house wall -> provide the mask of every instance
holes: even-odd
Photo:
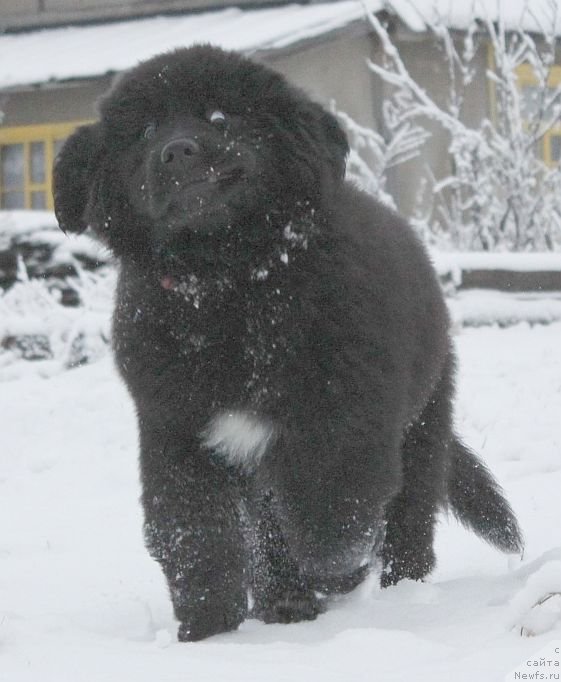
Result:
[[[427,165],[431,168],[432,172],[437,180],[441,179],[452,172],[452,162],[448,151],[450,140],[448,133],[438,124],[427,119],[421,122],[433,135],[425,144],[418,158],[396,167],[388,173],[388,190],[394,197],[399,210],[406,215],[412,215],[416,205],[422,211],[428,210],[431,197],[425,194],[423,200],[418,196],[423,178],[427,178]],[[409,37],[396,39],[399,52],[410,74],[428,93],[435,103],[446,108],[449,91],[449,75],[445,57],[438,45],[425,37],[416,39]],[[477,74],[470,86],[465,90],[461,118],[468,125],[477,127],[482,119],[490,116],[490,92],[485,74],[487,67],[488,54],[486,45],[482,45],[474,58],[473,64]],[[391,96],[391,87],[381,82],[375,75],[374,90],[380,93],[379,101]],[[378,54],[376,58],[379,63],[382,55]]]
[[[375,109],[373,99],[373,79],[365,61],[373,55],[375,42],[372,36],[365,31],[356,30],[348,33],[338,35],[334,38],[310,45],[285,55],[272,53],[266,60],[272,67],[280,71],[292,82],[305,90],[315,99],[328,107],[334,102],[336,108],[346,113],[359,123],[365,126],[375,127]]]
[[[96,102],[109,86],[112,80],[111,76],[104,77],[78,82],[29,88],[22,90],[11,90],[0,92],[0,110],[3,114],[2,127],[78,121],[96,118]]]
[[[301,49],[257,55],[257,58],[283,73],[294,83],[305,90],[313,97],[328,106],[333,99],[339,108],[364,125],[374,125],[371,91],[372,79],[365,62],[372,49],[372,38],[363,33],[357,35],[340,34],[333,39],[307,45]],[[0,92],[0,110],[4,115],[2,126],[13,126],[89,119],[97,117],[95,103],[111,84],[112,76],[87,80]]]

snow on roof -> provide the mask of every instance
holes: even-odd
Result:
[[[0,88],[80,77],[90,77],[127,69],[156,54],[197,43],[210,43],[221,47],[250,53],[259,50],[276,49],[335,30],[364,17],[363,4],[357,0],[345,0],[340,2],[311,5],[292,5],[258,10],[244,11],[237,8],[179,16],[164,16],[95,25],[66,27],[0,36]],[[370,0],[374,10],[382,8],[383,0]]]
[[[76,78],[92,77],[126,69],[158,53],[197,43],[210,43],[225,48],[250,53],[260,50],[274,50],[325,34],[365,17],[364,5],[376,12],[384,9],[397,17],[412,31],[420,32],[426,30],[426,20],[432,20],[437,12],[451,28],[465,29],[473,17],[496,20],[500,12],[509,30],[520,26],[530,31],[545,32],[551,24],[552,5],[561,5],[560,0],[365,0],[341,0],[336,2],[302,5],[295,4],[258,10],[229,9],[177,16],[162,16],[94,25],[53,28],[0,36],[0,88],[34,84]],[[557,18],[556,33],[561,35],[561,15]]]
[[[387,11],[399,17],[408,28],[416,32],[425,31],[427,21],[440,17],[449,28],[462,30],[467,28],[473,19],[497,21],[500,15],[507,31],[522,28],[527,32],[549,33],[554,23],[556,35],[561,35],[561,0],[387,0],[384,4]]]

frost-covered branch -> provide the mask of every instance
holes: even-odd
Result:
[[[387,140],[374,130],[360,125],[347,114],[336,110],[332,104],[332,110],[339,120],[346,132],[351,149],[347,164],[347,177],[353,181],[365,191],[376,197],[381,201],[395,208],[395,204],[392,197],[386,190],[386,174],[389,169],[406,162],[419,155],[420,150],[429,136],[428,132],[421,127],[405,121],[393,127]]]
[[[380,65],[370,60],[368,62],[369,68],[385,82],[399,90],[398,98],[400,102],[399,110],[401,120],[413,120],[424,117],[436,121],[452,134],[459,132],[469,134],[470,132],[458,118],[457,112],[452,113],[443,109],[432,99],[424,88],[412,78],[397,49],[393,44],[386,29],[375,14],[371,12],[368,16],[369,20],[381,42],[386,60],[385,65]],[[458,99],[456,95],[451,98],[453,111]],[[442,33],[442,27],[437,30]],[[451,54],[447,53],[450,59]]]
[[[559,17],[558,2],[549,0],[547,17],[535,16],[528,4],[526,10],[543,32],[543,39],[538,41],[522,30],[507,30],[501,16],[496,23],[488,17],[481,23],[473,20],[461,40],[453,37],[440,16],[422,19],[442,47],[448,79],[447,105],[441,105],[413,78],[386,28],[374,13],[369,13],[369,20],[380,42],[384,57],[383,64],[369,62],[370,69],[393,90],[383,109],[386,126],[390,131],[405,123],[415,126],[437,125],[449,135],[450,175],[438,179],[432,169],[428,176],[432,191],[430,230],[435,234],[446,234],[454,247],[467,248],[551,249],[561,244],[561,173],[558,166],[549,169],[539,150],[539,145],[561,118],[561,86],[551,88],[551,70],[555,62],[556,30]],[[492,48],[495,63],[486,73],[494,92],[494,114],[472,127],[463,121],[462,112],[467,87],[473,82],[477,51],[485,40]],[[532,88],[523,92],[519,79],[520,67],[532,69]]]
[[[110,316],[115,274],[108,257],[100,248],[85,236],[68,239],[58,229],[53,215],[47,212],[7,211],[0,215],[0,233],[3,239],[2,249],[5,257],[4,279],[0,288],[0,381],[17,375],[22,369],[21,360],[31,360],[36,371],[44,375],[49,375],[70,367],[97,359],[108,352]]]

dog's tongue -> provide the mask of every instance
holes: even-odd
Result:
[[[167,290],[171,290],[175,288],[176,286],[176,282],[175,280],[172,276],[168,275],[164,275],[160,281],[162,287]]]

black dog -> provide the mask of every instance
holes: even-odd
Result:
[[[126,73],[101,103],[100,123],[79,129],[66,143],[55,167],[56,214],[63,230],[80,231],[90,226],[121,261],[114,325],[114,341],[118,365],[137,406],[140,433],[142,486],[147,546],[164,570],[179,623],[179,639],[195,640],[236,628],[248,613],[248,589],[253,593],[254,615],[270,623],[314,619],[324,602],[315,594],[349,590],[364,579],[373,556],[382,557],[382,585],[423,577],[434,567],[433,534],[438,510],[448,507],[480,536],[505,551],[520,551],[521,537],[515,518],[488,470],[459,441],[452,431],[453,361],[445,304],[427,255],[410,228],[399,217],[343,181],[348,144],[335,119],[273,71],[235,54],[202,45],[159,56]]]

